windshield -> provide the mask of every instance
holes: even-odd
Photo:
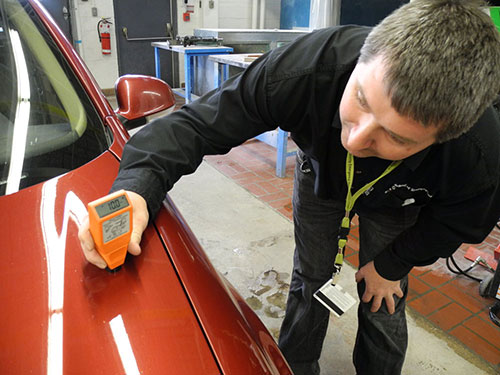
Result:
[[[104,126],[85,92],[54,42],[29,4],[23,1],[0,0],[0,195],[15,193],[19,190],[65,173],[86,163],[99,155],[109,147],[110,143]]]

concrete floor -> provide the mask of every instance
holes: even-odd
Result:
[[[183,177],[169,193],[203,246],[214,265],[239,291],[276,338],[283,316],[293,256],[293,227],[289,220],[283,217],[212,167],[205,163],[192,175]],[[409,316],[409,347],[403,373],[407,375],[460,374],[474,375],[495,374],[494,370],[457,342],[441,337],[439,331],[425,323],[421,318]],[[351,359],[357,323],[356,308],[354,307],[340,318],[331,318],[321,360],[322,375],[355,374]],[[352,296],[356,296],[354,277],[355,270],[348,265],[344,265],[341,284]]]

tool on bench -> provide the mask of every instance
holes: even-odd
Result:
[[[168,42],[172,45],[183,45],[184,47],[191,46],[218,46],[222,45],[222,38],[212,37],[188,36],[178,36],[173,40]]]

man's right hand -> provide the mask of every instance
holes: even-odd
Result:
[[[141,253],[141,249],[140,244],[143,233],[147,226],[149,218],[146,201],[138,193],[127,191],[128,196],[133,209],[133,214],[132,233],[130,242],[128,246],[128,252],[136,256]],[[78,235],[85,258],[91,263],[102,269],[106,268],[106,263],[97,251],[92,237],[89,230],[89,221],[87,215],[79,229]]]

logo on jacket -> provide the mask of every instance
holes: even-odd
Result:
[[[401,201],[401,206],[406,206],[414,204],[424,204],[430,200],[434,196],[425,188],[415,188],[411,187],[406,184],[395,184],[385,191],[385,195],[390,193],[398,197]]]

